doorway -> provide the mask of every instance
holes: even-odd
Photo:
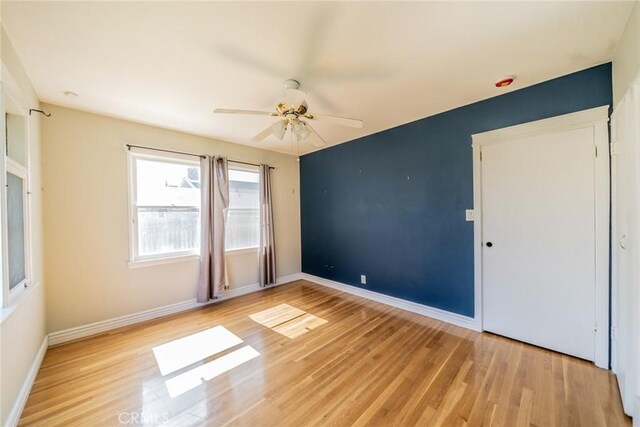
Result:
[[[609,187],[608,106],[479,134],[473,136],[475,226],[476,312],[483,330],[595,362],[599,367],[608,368],[609,323],[608,319],[609,231]]]

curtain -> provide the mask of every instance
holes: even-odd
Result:
[[[276,283],[276,259],[273,214],[270,168],[268,165],[260,165],[260,214],[261,228],[259,258],[259,275],[260,285],[264,287]]]
[[[201,250],[200,271],[197,296],[197,302],[206,302],[222,293],[226,286],[225,245],[225,227],[228,213],[229,199],[228,166],[227,159],[223,157],[214,157],[206,156],[200,161],[201,179]]]

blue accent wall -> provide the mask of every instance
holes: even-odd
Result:
[[[477,133],[587,109],[612,104],[612,66],[608,63],[486,100],[462,107],[303,156],[301,160],[302,272],[473,317],[474,312],[473,243],[473,222],[465,222],[465,210],[473,208],[473,191],[471,135]],[[360,274],[367,274],[367,285],[360,285]]]

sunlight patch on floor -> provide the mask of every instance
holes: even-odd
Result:
[[[176,376],[166,381],[166,385],[170,396],[174,398],[200,385],[204,382],[212,379],[259,356],[261,354],[250,346],[245,346],[241,348],[216,359],[203,365],[201,365],[182,374]]]
[[[217,326],[155,347],[154,346],[153,351],[160,371],[163,376],[171,373],[233,347],[244,341],[223,326]]]
[[[328,321],[320,318],[288,304],[281,304],[250,315],[251,319],[283,335],[293,339],[310,331],[328,322]]]

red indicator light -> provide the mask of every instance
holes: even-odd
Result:
[[[510,85],[514,80],[514,78],[510,77],[506,78],[505,78],[495,83],[495,86],[499,88],[505,87]]]

